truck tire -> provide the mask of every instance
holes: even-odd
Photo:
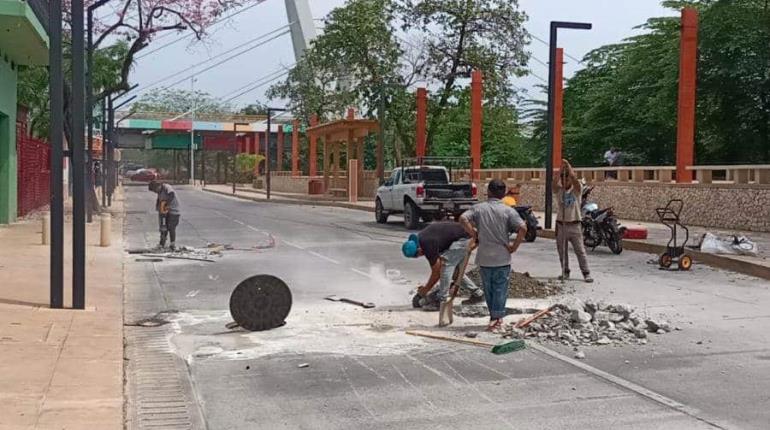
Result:
[[[423,222],[428,223],[432,222],[434,221],[434,217],[432,214],[424,213],[423,215],[422,213],[422,218]]]
[[[387,223],[388,218],[389,214],[384,210],[381,200],[377,197],[375,204],[375,211],[376,223],[383,224]]]
[[[403,217],[405,227],[410,230],[415,230],[419,227],[420,217],[419,210],[415,204],[408,200],[405,204]]]

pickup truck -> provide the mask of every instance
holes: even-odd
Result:
[[[389,215],[396,214],[403,214],[405,228],[412,230],[417,229],[421,220],[428,222],[450,215],[456,218],[474,204],[478,202],[476,185],[471,182],[463,183],[451,183],[449,171],[444,166],[433,166],[422,165],[402,167],[394,169],[391,176],[383,185],[378,188],[375,203],[375,211],[376,221],[383,224],[387,222]]]

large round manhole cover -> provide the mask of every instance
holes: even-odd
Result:
[[[272,329],[283,325],[292,305],[292,296],[288,286],[280,279],[274,276],[262,274],[248,278],[237,285],[230,297],[230,310],[232,318],[240,326],[251,331],[258,331]]]

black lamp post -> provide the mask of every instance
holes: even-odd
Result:
[[[553,188],[553,139],[555,126],[554,121],[555,87],[555,72],[556,60],[557,38],[559,28],[585,30],[590,30],[593,24],[587,23],[552,21],[550,25],[549,58],[549,80],[548,103],[548,130],[547,147],[546,170],[545,211],[545,228],[551,228],[552,224],[553,198],[552,192]]]
[[[87,45],[86,49],[87,57],[86,100],[87,147],[87,165],[86,186],[88,190],[89,200],[93,186],[92,177],[94,169],[93,144],[93,112],[94,106],[93,83],[93,71],[94,67],[93,60],[93,14],[96,9],[106,4],[109,0],[99,0],[87,8]],[[87,222],[91,224],[93,216],[91,205],[89,203],[87,213]],[[104,135],[102,138],[102,154],[104,154]],[[103,136],[105,131],[102,131]]]

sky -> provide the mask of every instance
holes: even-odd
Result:
[[[139,54],[139,58],[132,72],[131,81],[140,84],[135,93],[141,95],[167,87],[189,89],[194,85],[195,90],[203,91],[236,105],[244,105],[257,101],[266,101],[265,92],[272,82],[266,82],[294,64],[294,56],[289,34],[281,34],[288,22],[283,0],[266,0],[232,18],[214,26],[205,42],[195,42],[189,37],[161,49],[156,49],[182,36],[175,34],[161,37]],[[515,80],[513,84],[527,92],[524,98],[545,98],[535,86],[547,79],[547,69],[548,47],[536,38],[547,41],[550,21],[576,21],[593,23],[593,29],[589,31],[560,30],[559,45],[564,48],[566,55],[580,59],[588,52],[603,45],[615,43],[640,31],[633,28],[645,22],[649,17],[677,14],[662,7],[659,0],[519,0],[520,8],[530,16],[525,28],[533,35],[532,43],[528,48],[532,55],[529,67],[532,75]],[[321,19],[334,8],[344,4],[344,0],[310,0],[313,16],[322,27]],[[575,61],[565,57],[565,76],[570,77],[581,66]],[[263,40],[272,39],[260,46],[247,50],[258,42],[246,43],[253,39],[270,32]],[[203,70],[230,56],[234,58],[208,70]],[[207,63],[195,65],[230,50],[234,50]],[[195,82],[191,83],[191,75],[195,75]],[[235,55],[246,50],[243,55]],[[233,49],[244,44],[240,49]]]

